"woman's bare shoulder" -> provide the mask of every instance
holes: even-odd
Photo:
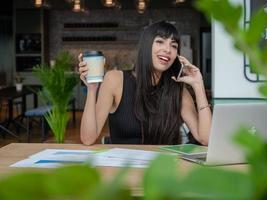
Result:
[[[121,77],[123,72],[120,70],[112,69],[114,70],[110,70],[106,72],[105,77],[108,78],[113,78],[111,79],[116,78],[120,78]]]
[[[123,72],[120,70],[110,70],[107,72],[106,73],[104,77],[104,83],[108,85],[110,86],[108,87],[115,87],[115,88],[119,85],[117,84],[121,84],[123,79]]]

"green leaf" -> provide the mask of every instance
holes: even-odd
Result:
[[[256,46],[252,46],[251,45],[249,54],[250,60],[250,67],[252,68],[252,72],[255,73],[261,73],[262,69],[261,63],[262,64],[261,60],[261,56],[262,52],[259,48],[258,45],[254,45]]]
[[[223,169],[217,169],[210,167],[201,167],[191,172],[181,183],[184,183],[180,185],[185,197],[186,193],[188,197],[194,197],[197,199],[227,199],[225,200],[232,199],[251,199],[253,193],[251,184],[249,176],[245,174],[239,172],[222,170]]]
[[[178,186],[179,186],[177,175],[177,161],[175,157],[173,156],[161,155],[153,161],[152,161],[150,166],[145,172],[143,186],[144,184],[144,199],[148,200],[171,199],[175,199],[179,197],[180,195],[179,191],[180,191]]]
[[[46,191],[44,187],[45,174],[44,173],[32,172],[33,173],[27,172],[23,172],[25,173],[13,175],[1,180],[0,185],[0,199],[3,200],[13,200],[17,199],[24,200],[44,200],[48,198]]]
[[[259,11],[255,13],[252,17],[250,21],[250,25],[249,28],[246,33],[246,41],[248,45],[252,45],[259,44],[259,42],[262,38],[262,34],[267,26],[267,12],[266,14],[263,10],[259,10]]]
[[[132,199],[129,188],[123,184],[122,177],[124,177],[127,170],[123,169],[110,184],[102,183],[98,171],[94,168],[83,165],[77,166],[69,166],[56,169],[45,173],[44,171],[40,172],[35,172],[23,173],[8,177],[0,181],[0,200],[12,200],[16,199],[25,200],[35,200],[58,199],[99,199],[97,200],[106,199],[115,199],[113,200],[121,199],[128,200]]]
[[[78,200],[129,200],[134,199],[132,195],[131,197],[131,193],[129,187],[123,186],[115,187],[111,184],[106,184],[104,183],[100,185],[92,191],[89,191],[83,196],[84,197]]]
[[[79,81],[79,77],[74,73],[70,72],[73,60],[69,53],[65,52],[61,52],[56,59],[55,64],[51,69],[49,66],[43,65],[35,66],[33,71],[35,75],[39,78],[43,86],[43,90],[39,94],[45,103],[52,105],[52,111],[45,116],[47,120],[50,127],[55,135],[56,141],[61,143],[64,142],[64,136],[66,127],[68,120],[68,115],[67,111],[69,104],[69,102],[73,94],[74,87],[76,86]]]
[[[195,1],[194,4],[195,7],[199,10],[203,12],[204,15],[205,13],[205,15],[207,19],[207,20],[211,20],[212,14],[212,12],[213,2],[208,0],[198,0],[200,1]]]
[[[126,185],[124,180],[127,172],[128,172],[129,168],[125,167],[120,170],[110,182],[106,182],[100,185],[92,191],[89,191],[85,194],[83,199],[86,200],[90,199],[101,200],[105,200],[107,199],[112,200],[116,200],[120,199],[125,200],[129,200],[133,199],[133,195],[132,197],[131,192],[128,185],[127,184]]]
[[[69,115],[66,109],[61,109],[55,106],[53,106],[51,111],[46,114],[45,117],[49,125],[55,136],[57,142],[59,143],[63,143],[64,141],[64,137],[66,129],[67,123],[68,123]]]
[[[208,19],[212,18],[220,21],[224,24],[227,31],[230,32],[234,32],[238,29],[239,25],[239,22],[242,15],[242,7],[239,5],[234,5],[230,4],[228,0],[222,0],[218,1],[212,0],[197,0],[199,1],[195,1],[195,6],[205,14]]]
[[[256,134],[252,134],[249,132],[247,127],[242,127],[236,135],[235,137],[235,141],[237,141],[243,148],[246,151],[247,159],[250,164],[250,174],[252,183],[254,187],[254,198],[252,199],[264,199],[267,195],[267,172],[266,168],[267,164],[267,143],[260,137],[258,131]]]
[[[263,141],[258,135],[257,129],[254,135],[249,132],[250,128],[250,127],[241,126],[237,133],[235,134],[234,135],[234,141],[240,145],[246,152],[247,155],[249,156],[262,151],[265,147],[265,143]],[[267,160],[267,157],[266,158]]]
[[[46,189],[49,196],[54,198],[56,197],[60,197],[64,199],[69,198],[74,199],[72,198],[78,199],[86,193],[95,190],[100,184],[100,176],[96,169],[88,166],[79,165],[81,166],[69,166],[61,168],[56,169],[46,178],[45,183]]]
[[[261,74],[266,77],[267,77],[267,41],[265,41],[265,47],[264,45],[261,49],[261,53],[260,57],[261,56],[260,58],[263,64],[260,69],[261,69]]]
[[[263,84],[260,86],[259,85],[259,90],[261,94],[267,98],[267,84],[265,83]]]

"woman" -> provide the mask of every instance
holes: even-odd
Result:
[[[185,58],[178,55],[178,33],[175,27],[169,23],[165,22],[159,22],[149,26],[144,30],[140,40],[139,49],[136,63],[133,71],[126,71],[112,70],[107,72],[99,89],[98,98],[97,95],[98,83],[86,83],[85,77],[88,70],[84,62],[82,62],[82,55],[78,56],[80,61],[79,66],[80,77],[88,88],[87,98],[81,124],[81,140],[84,144],[89,145],[93,144],[99,136],[107,118],[109,119],[110,137],[112,143],[136,144],[177,144],[181,142],[180,129],[181,124],[185,122],[194,138],[203,145],[207,145],[208,141],[211,123],[211,112],[207,100],[201,73],[197,67],[193,65]],[[197,109],[195,107],[192,97],[184,85],[184,83],[190,85],[195,92]],[[181,68],[181,64],[184,65],[182,77],[177,77]]]

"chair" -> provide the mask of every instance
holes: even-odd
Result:
[[[2,121],[2,116],[4,119],[5,121],[7,117],[8,108],[7,107],[7,103],[1,100],[0,101],[0,121]]]
[[[0,113],[1,111],[0,117],[0,121],[2,121],[2,117],[3,117],[5,121],[6,120],[8,115],[8,102],[4,100],[0,100]],[[7,83],[7,79],[6,72],[2,71],[0,71],[0,89],[5,88],[8,86]],[[21,99],[17,99],[12,103],[15,105],[16,109],[16,115],[19,115],[20,112],[19,111],[20,109],[18,108],[22,106],[22,101]]]
[[[28,141],[29,143],[31,140],[30,119],[33,118],[40,118],[41,122],[41,142],[45,141],[46,137],[47,127],[47,123],[45,118],[45,114],[52,110],[52,106],[39,106],[41,107],[34,108],[26,111],[24,115],[26,117],[26,121],[27,125],[26,125]],[[74,125],[76,122],[76,117],[75,110],[76,112],[75,102],[75,98],[72,98],[69,103],[71,106],[70,110],[72,111],[72,119]]]
[[[39,106],[41,107],[34,108],[26,111],[24,115],[26,117],[26,121],[27,125],[26,124],[27,132],[28,142],[32,141],[31,140],[31,132],[30,128],[31,118],[40,118],[41,122],[41,142],[45,141],[46,137],[46,132],[47,128],[46,123],[45,114],[52,110],[52,106]]]
[[[1,99],[0,102],[0,121],[2,121],[2,117],[4,117],[4,121],[7,118],[8,108],[7,102]],[[6,73],[2,71],[0,73],[0,89],[5,88],[7,85],[6,77]]]

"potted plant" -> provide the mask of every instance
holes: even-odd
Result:
[[[46,114],[45,117],[50,127],[54,134],[56,142],[63,143],[67,124],[69,118],[68,109],[69,103],[72,96],[74,87],[78,84],[79,78],[76,74],[71,72],[73,60],[72,56],[66,52],[61,52],[55,60],[54,66],[52,67],[45,65],[40,65],[36,66],[33,70],[35,74],[40,80],[43,86],[43,90],[39,92],[40,98],[44,100],[45,103],[51,105],[52,107],[51,111]]]
[[[18,91],[22,91],[23,85],[24,76],[23,78],[18,72],[15,77],[15,82],[16,90]]]

